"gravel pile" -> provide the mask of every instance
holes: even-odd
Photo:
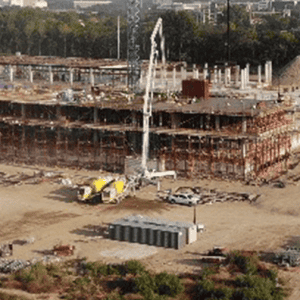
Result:
[[[48,255],[50,256],[45,256],[41,258],[35,258],[31,260],[11,259],[0,258],[0,273],[13,273],[15,272],[34,265],[39,262],[46,264],[58,262],[62,261],[61,260],[61,258]]]

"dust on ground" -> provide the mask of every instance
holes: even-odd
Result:
[[[132,197],[117,205],[104,204],[96,205],[85,205],[75,202],[76,192],[54,181],[45,181],[38,184],[27,184],[8,186],[0,185],[0,243],[9,242],[15,239],[34,237],[36,242],[26,245],[14,245],[14,258],[29,259],[40,256],[55,245],[61,243],[69,243],[76,246],[74,257],[85,257],[90,260],[98,260],[109,263],[119,263],[129,259],[133,259],[136,250],[136,258],[141,260],[147,268],[155,272],[166,271],[177,273],[198,273],[202,267],[199,261],[199,255],[217,245],[233,249],[239,249],[263,251],[273,251],[283,248],[293,236],[298,236],[300,231],[300,207],[299,203],[300,189],[298,182],[287,184],[285,188],[277,188],[270,185],[258,186],[246,185],[240,181],[233,182],[221,180],[179,180],[163,179],[160,188],[174,190],[179,186],[198,186],[230,192],[247,192],[261,195],[255,203],[241,202],[233,202],[215,203],[211,205],[199,205],[196,210],[197,222],[205,224],[207,230],[202,233],[198,233],[198,240],[180,250],[159,248],[145,245],[137,245],[108,239],[98,233],[98,229],[121,217],[133,214],[141,214],[156,218],[192,222],[194,217],[194,208],[160,202],[156,198],[156,187],[151,185],[139,191]],[[284,276],[293,289],[290,299],[300,299],[300,275],[296,272],[282,271]],[[42,168],[0,164],[0,171],[12,174],[21,173],[31,174]],[[53,168],[44,168],[50,171],[60,171],[72,179],[84,176],[99,176],[100,172]]]

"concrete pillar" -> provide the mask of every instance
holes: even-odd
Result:
[[[26,116],[25,113],[26,115],[25,110],[25,106],[23,102],[21,105],[21,118],[24,119],[25,119]]]
[[[33,73],[31,64],[28,68],[29,76],[29,80],[32,84],[33,82]]]
[[[247,69],[246,74],[246,82],[245,80],[246,86],[250,83],[250,65],[248,62],[246,65],[246,71]]]
[[[238,64],[235,68],[235,82],[237,86],[239,83],[240,67]]]
[[[94,106],[94,122],[95,124],[98,123],[98,107],[96,106]]]
[[[217,66],[214,66],[214,83],[217,84],[218,82],[218,73]]]
[[[172,113],[171,116],[171,128],[174,129],[179,128],[179,115],[178,115],[174,113]]]
[[[138,112],[134,111],[132,113],[132,124],[134,128],[138,128],[138,126],[137,113]]]
[[[160,159],[160,171],[165,171],[166,170],[165,163],[165,159],[166,158],[162,157]]]
[[[268,84],[269,84],[269,65],[267,61],[265,64],[265,83]]]
[[[11,65],[9,65],[9,73],[10,81],[13,82],[14,81],[13,66]]]
[[[261,85],[261,78],[262,80],[261,75],[261,65],[259,65],[258,68],[258,85]]]
[[[218,71],[218,78],[219,76],[218,82],[221,83],[222,83],[222,71],[220,68]]]
[[[203,72],[203,79],[206,80],[208,76],[208,63],[205,63],[204,69]]]
[[[72,86],[73,85],[73,81],[74,77],[72,76],[74,76],[73,69],[70,69],[70,85]]]
[[[203,129],[204,127],[204,120],[203,115],[200,115],[200,129]]]
[[[172,75],[173,81],[173,87],[175,90],[176,86],[176,67],[173,67]]]
[[[220,117],[221,116],[217,115],[215,117],[215,129],[216,131],[220,131]]]
[[[181,66],[181,79],[184,80],[186,79],[186,70],[184,66]]]
[[[242,144],[242,158],[244,162],[244,169],[243,171],[244,179],[248,178],[247,177],[247,172],[248,174],[247,170],[249,166],[248,165],[245,160],[247,154],[247,150],[246,146],[247,146],[245,141],[243,139]]]
[[[242,133],[246,133],[247,131],[247,121],[246,117],[243,116],[242,119]]]
[[[196,64],[194,64],[193,67],[193,78],[195,79],[199,79],[199,71],[197,67],[196,68]]]
[[[161,113],[163,112],[159,113],[159,127],[162,127],[163,125],[163,113]]]
[[[144,78],[143,70],[141,70],[140,75],[140,88],[143,84]]]
[[[90,83],[93,87],[95,82],[94,80],[94,77],[93,70],[94,69],[90,68]]]
[[[162,74],[161,72],[162,76],[162,77],[165,81],[167,77],[167,72],[166,74],[167,71],[165,66],[163,65],[161,70]]]
[[[269,73],[269,83],[272,84],[272,61],[268,61],[269,69],[268,67]]]
[[[245,89],[245,69],[242,69],[241,72],[241,88],[242,90]]]
[[[49,66],[49,80],[50,84],[53,84],[53,75],[52,68],[53,67]]]
[[[58,121],[61,117],[61,107],[62,106],[58,105],[56,107],[56,118]]]

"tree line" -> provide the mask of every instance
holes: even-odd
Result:
[[[63,12],[55,12],[29,8],[5,7],[0,10],[0,53],[4,55],[19,52],[23,54],[51,56],[70,57],[117,58],[117,20],[116,16],[100,13],[94,14],[90,13],[80,14],[73,11]],[[143,15],[140,30],[140,55],[142,59],[148,59],[150,51],[150,37],[158,16],[163,18],[166,57],[168,61],[186,61],[190,64],[213,64],[227,60],[227,13],[226,8],[214,22],[201,23],[198,13],[169,11],[163,12],[153,11]],[[232,6],[230,10],[230,60],[242,65],[249,63],[253,65],[261,64],[268,60],[272,60],[274,68],[280,68],[297,56],[300,50],[300,33],[297,29],[300,22],[296,17],[284,17],[277,15],[266,15],[255,19],[255,24],[251,24],[250,15],[246,10],[238,6]],[[127,19],[121,15],[120,22],[120,52],[122,60],[127,58]]]

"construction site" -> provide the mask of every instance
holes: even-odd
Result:
[[[75,59],[61,59],[19,56],[1,58],[0,123],[1,140],[0,147],[2,161],[11,161],[18,163],[64,166],[125,173],[138,171],[142,156],[144,91],[146,84],[148,62],[143,62],[138,92],[133,94],[128,87],[128,68],[126,62],[118,61]],[[292,96],[286,96],[287,87],[272,87],[271,62],[267,62],[264,68],[264,75],[260,65],[256,73],[250,75],[249,64],[244,70],[240,70],[239,66],[229,67],[188,66],[184,63],[164,65],[157,64],[153,75],[151,103],[152,109],[149,124],[149,147],[147,161],[148,166],[159,171],[174,170],[181,176],[188,178],[202,176],[214,176],[226,178],[247,179],[272,173],[277,174],[287,169],[289,158],[293,149],[300,144],[296,113]]]

